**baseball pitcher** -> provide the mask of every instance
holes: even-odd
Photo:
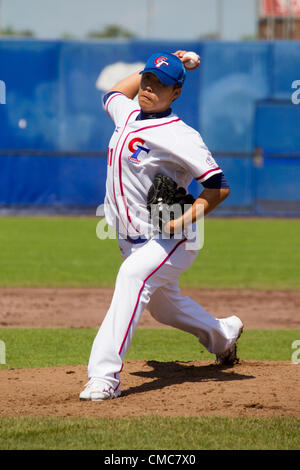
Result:
[[[88,381],[80,396],[81,400],[101,401],[118,397],[121,393],[120,375],[124,360],[143,311],[146,307],[157,321],[193,334],[209,352],[214,353],[218,364],[233,364],[237,362],[236,343],[243,329],[243,322],[235,315],[222,319],[216,318],[189,297],[182,297],[178,285],[178,277],[189,268],[198,254],[197,250],[187,249],[188,240],[186,234],[189,227],[193,226],[201,213],[207,214],[219,205],[229,194],[229,186],[222,171],[210,153],[199,133],[181,120],[172,110],[172,103],[180,97],[187,70],[198,68],[201,57],[181,51],[173,53],[159,52],[150,56],[143,70],[138,71],[113,86],[103,99],[105,110],[116,126],[108,147],[106,194],[104,205],[106,221],[117,231],[119,244],[124,260],[117,276],[113,297],[108,311],[93,342],[88,367]],[[187,189],[194,177],[204,188],[196,200],[187,193]],[[174,205],[182,210],[173,210]],[[172,207],[170,211],[163,210],[167,207]],[[138,102],[133,100],[138,94]]]

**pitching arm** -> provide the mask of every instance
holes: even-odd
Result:
[[[142,69],[141,69],[136,72],[123,79],[117,83],[110,89],[108,93],[112,92],[112,91],[116,92],[120,92],[124,94],[126,96],[131,99],[134,99],[138,92],[140,84],[141,79],[141,75],[139,74]]]
[[[204,216],[211,212],[213,210],[227,198],[230,193],[230,188],[205,188],[198,198],[195,201],[191,207],[180,217],[174,220],[170,220],[164,227],[164,231],[167,233],[181,233],[184,228],[187,227],[199,219],[204,210]]]

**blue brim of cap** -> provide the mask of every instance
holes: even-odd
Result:
[[[140,72],[140,74],[147,73],[153,73],[163,84],[168,85],[173,85],[177,83],[178,82],[174,79],[170,77],[164,72],[162,71],[157,68],[145,68],[144,70]]]

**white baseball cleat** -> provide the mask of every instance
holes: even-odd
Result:
[[[221,353],[217,353],[216,355],[216,359],[215,364],[223,366],[231,366],[239,363],[239,359],[237,356],[237,341],[241,335],[243,331],[243,324],[241,324],[241,326],[239,330],[238,335],[235,341],[228,349]]]
[[[91,378],[85,385],[85,389],[81,392],[79,396],[80,400],[85,401],[100,401],[109,400],[117,397],[121,394],[121,390],[120,385],[117,390],[110,386],[99,378]]]

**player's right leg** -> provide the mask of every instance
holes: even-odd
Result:
[[[184,249],[185,239],[179,240],[172,239],[164,240],[156,240],[152,239],[130,254],[120,267],[111,304],[93,343],[88,368],[88,377],[95,380],[88,383],[85,391],[80,395],[80,399],[94,399],[100,400],[113,397],[120,392],[120,375],[123,365],[123,360],[130,346],[136,328],[142,313],[156,289],[176,278],[193,263],[195,256],[194,252]],[[105,388],[97,394],[99,384]]]

